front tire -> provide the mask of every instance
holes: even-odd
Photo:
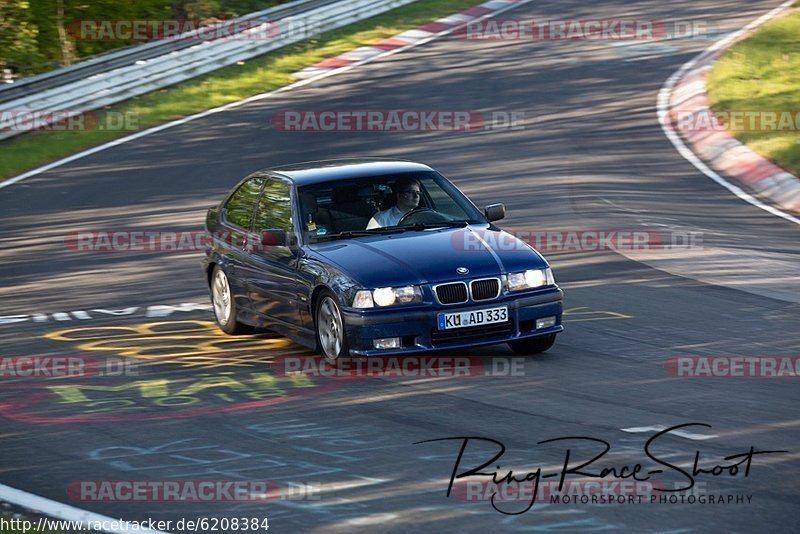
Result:
[[[556,334],[550,334],[548,335],[524,339],[508,342],[509,347],[516,353],[526,355],[536,354],[544,352],[551,348],[554,343],[556,338]]]
[[[330,291],[326,291],[321,294],[316,306],[315,319],[315,327],[318,346],[326,361],[332,364],[336,364],[342,358],[349,356],[349,347],[344,326],[344,321],[336,298]]]
[[[223,332],[232,335],[244,333],[248,331],[249,327],[237,321],[237,307],[226,275],[222,268],[218,265],[214,267],[211,279],[211,298],[217,324]]]

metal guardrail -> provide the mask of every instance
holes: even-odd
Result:
[[[238,38],[222,38],[211,40],[197,40],[193,31],[173,40],[159,41],[127,48],[99,56],[88,61],[31,78],[0,89],[0,118],[3,111],[32,111],[46,117],[49,112],[66,112],[73,115],[110,105],[152,91],[249,59],[308,38],[373,16],[409,3],[416,0],[298,0],[293,2],[248,15],[239,19],[249,21],[264,19],[264,28],[269,23],[278,23],[278,27],[285,26],[305,27],[311,31],[280,33],[273,39],[248,39],[248,33],[254,34],[265,29],[260,26],[254,26],[236,34]],[[0,122],[0,139],[10,138],[23,132]]]

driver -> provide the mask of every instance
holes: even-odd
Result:
[[[385,210],[377,212],[370,220],[367,226],[367,229],[379,228],[389,226],[396,226],[404,214],[418,207],[421,194],[421,190],[419,182],[414,179],[405,178],[396,182],[393,187],[393,195],[396,200],[395,205]]]

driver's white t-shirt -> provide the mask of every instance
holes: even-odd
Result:
[[[377,212],[370,220],[367,226],[367,229],[379,228],[381,227],[396,226],[397,224],[404,214],[396,205],[383,211]]]

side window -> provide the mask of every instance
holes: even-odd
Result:
[[[255,223],[255,231],[258,232],[269,229],[279,229],[289,233],[293,231],[292,218],[291,199],[289,185],[281,181],[273,179],[267,180],[261,197],[258,204]]]
[[[423,179],[422,185],[430,197],[433,204],[433,208],[439,212],[453,217],[456,219],[464,219],[469,217],[464,211],[450,195],[431,179]]]
[[[230,223],[246,230],[250,230],[250,225],[255,207],[261,188],[265,182],[265,178],[261,176],[257,176],[242,184],[229,200],[225,207],[225,220]]]

